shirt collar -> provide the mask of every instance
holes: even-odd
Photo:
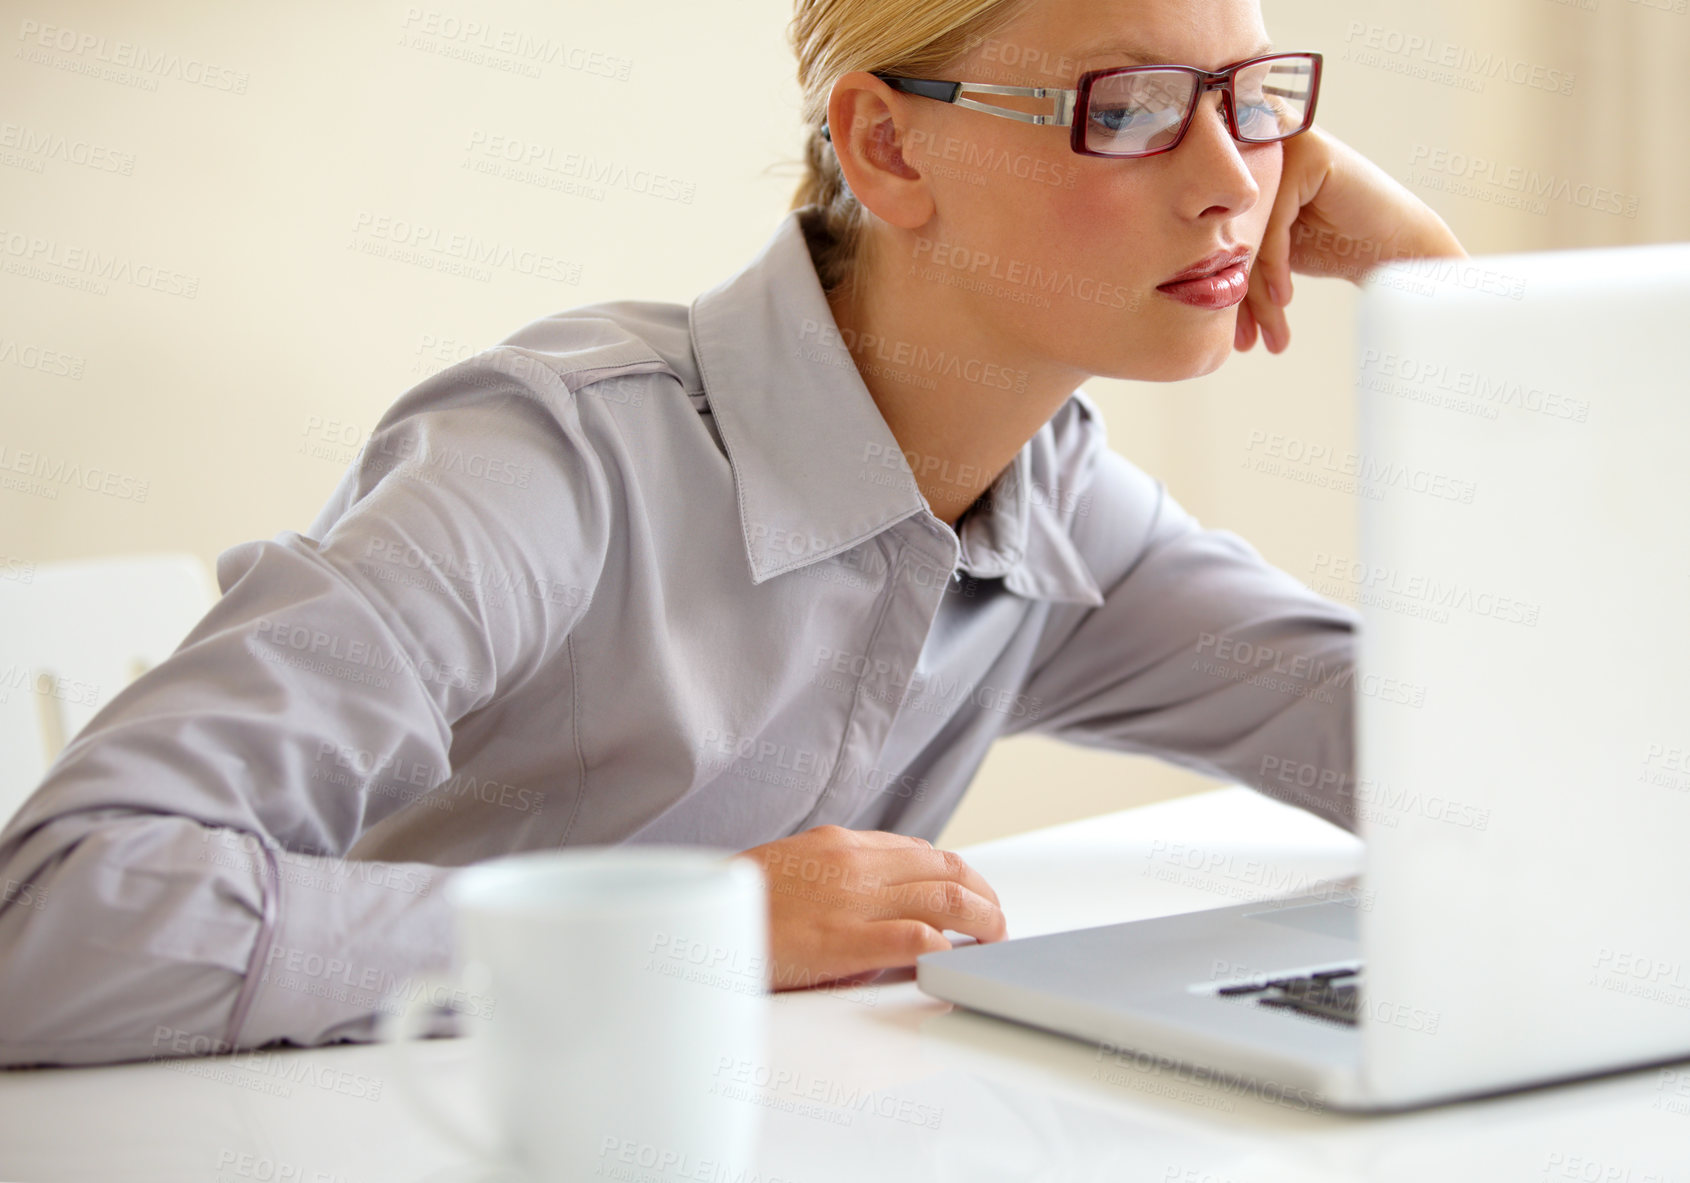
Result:
[[[808,207],[790,212],[754,259],[737,274],[696,298],[690,309],[690,328],[705,393],[733,470],[753,584],[848,549],[907,517],[923,513],[943,533],[947,529],[932,514],[893,436],[841,339],[804,237]],[[1068,534],[1060,508],[1036,492],[1062,487],[1052,429],[1048,423],[1033,436],[959,523],[959,567],[977,577],[1003,577],[1006,587],[1026,597],[1101,605],[1102,595]]]

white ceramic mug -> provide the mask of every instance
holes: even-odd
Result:
[[[702,848],[652,845],[531,852],[479,863],[455,873],[445,887],[456,933],[456,976],[421,997],[453,996],[460,1032],[475,1045],[475,1072],[497,1144],[484,1144],[425,1090],[407,1043],[423,1024],[426,1008],[414,1003],[383,1030],[403,1059],[400,1086],[436,1128],[504,1177],[550,1181],[629,1178],[694,1179],[718,1170],[753,1177],[760,1109],[724,1095],[719,1076],[722,1064],[762,1058],[767,1024],[767,906],[762,870],[755,862]]]

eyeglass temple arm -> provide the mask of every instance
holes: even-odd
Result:
[[[1070,124],[1077,91],[1052,88],[954,82],[941,80],[904,78],[896,76],[875,74],[883,81],[896,90],[953,104],[961,107],[1010,118],[1030,124],[1066,126]],[[1054,99],[1057,105],[1054,113],[1032,114],[960,97],[963,90],[979,93]]]

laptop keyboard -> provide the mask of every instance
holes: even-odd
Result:
[[[1255,1000],[1259,1005],[1281,1008],[1351,1026],[1357,1025],[1361,966],[1356,966],[1323,970],[1306,975],[1275,978],[1263,982],[1222,987],[1216,992],[1222,996],[1261,995]]]

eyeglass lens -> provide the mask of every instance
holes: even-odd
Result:
[[[1166,147],[1176,138],[1194,102],[1199,83],[1194,74],[1170,70],[1143,70],[1105,75],[1092,81],[1086,117],[1085,144],[1089,150],[1114,154],[1142,153]],[[1305,129],[1313,95],[1314,61],[1307,57],[1286,57],[1255,64],[1237,72],[1234,82],[1235,112],[1239,140],[1261,144],[1283,139]]]

